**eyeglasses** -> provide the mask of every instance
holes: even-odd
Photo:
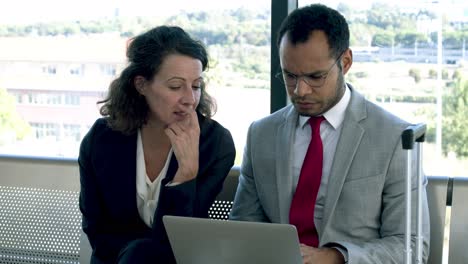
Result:
[[[283,71],[277,73],[275,76],[277,78],[285,85],[290,88],[296,88],[298,82],[301,77],[306,84],[314,88],[319,88],[323,86],[330,72],[337,63],[341,58],[344,53],[343,51],[338,57],[335,61],[326,72],[319,74],[311,74],[297,75]]]

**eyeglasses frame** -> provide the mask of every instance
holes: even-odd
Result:
[[[318,85],[310,85],[307,81],[303,80],[309,86],[316,89],[321,87],[325,84],[330,72],[342,57],[345,52],[344,50],[337,58],[327,71],[321,74],[319,78],[323,80],[321,84],[317,86]],[[291,73],[287,73],[295,77],[295,81],[296,80],[294,85],[288,85],[284,80],[284,73],[281,69],[275,76],[277,78],[285,85],[288,87],[292,88],[293,87],[297,87],[298,83],[301,78],[307,78],[309,74],[296,75]]]

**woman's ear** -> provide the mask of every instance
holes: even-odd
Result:
[[[146,79],[142,76],[136,76],[134,79],[134,85],[136,89],[141,95],[145,95],[145,87]]]
[[[344,53],[342,56],[342,62],[343,74],[346,74],[349,70],[350,69],[353,62],[353,57],[352,50],[348,48]]]

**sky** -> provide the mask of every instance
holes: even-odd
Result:
[[[0,24],[20,24],[31,23],[41,21],[79,20],[113,16],[117,7],[119,10],[119,14],[123,16],[148,16],[167,15],[179,11],[180,9],[197,11],[202,10],[213,11],[219,9],[233,9],[241,6],[251,9],[270,9],[270,0],[0,0]],[[298,5],[303,5],[318,2],[334,7],[340,2],[344,2],[354,8],[362,9],[368,8],[372,2],[384,2],[399,6],[418,5],[431,5],[432,2],[457,3],[464,5],[468,13],[468,1],[464,0],[358,0],[354,1],[338,0],[300,0]],[[168,7],[167,1],[174,3]]]

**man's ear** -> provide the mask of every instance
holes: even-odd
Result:
[[[134,85],[136,89],[141,95],[145,95],[145,87],[146,79],[142,76],[136,76],[134,79]]]
[[[352,50],[348,48],[344,53],[342,56],[342,64],[343,74],[346,74],[349,70],[350,69],[353,62],[353,57]]]

